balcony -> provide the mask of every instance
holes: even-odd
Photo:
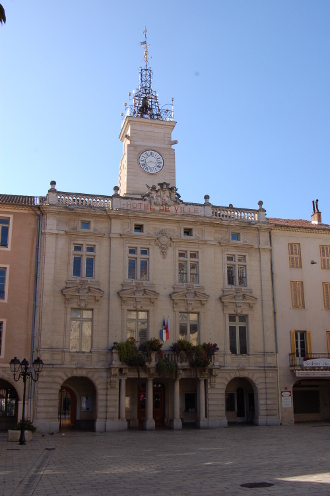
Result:
[[[294,369],[296,377],[330,377],[330,353],[309,353],[304,357],[297,357],[295,353],[291,353],[289,356],[289,363],[290,367]]]

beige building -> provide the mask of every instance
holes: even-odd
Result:
[[[330,419],[330,226],[321,223],[321,216],[316,200],[313,204],[313,212],[311,221],[278,219],[270,219],[272,245],[276,314],[276,325],[278,345],[279,379],[281,422],[285,424],[300,421]]]
[[[123,155],[119,169],[119,185],[110,197],[57,191],[54,180],[42,205],[42,251],[40,275],[39,319],[36,348],[45,365],[37,386],[34,420],[40,430],[53,432],[66,425],[99,431],[106,431],[138,427],[150,430],[161,424],[177,430],[185,424],[193,424],[200,428],[227,426],[228,422],[253,422],[259,425],[279,424],[277,370],[271,268],[270,225],[261,201],[257,210],[214,206],[205,194],[204,202],[189,204],[180,200],[175,181],[174,127],[173,110],[161,110],[152,84],[152,74],[146,57],[145,67],[140,69],[140,83],[123,119],[120,138],[123,143]],[[159,338],[165,320],[169,327],[169,338],[163,345],[163,359],[177,363],[177,372],[173,377],[160,373],[158,355],[154,352],[144,367],[130,366],[120,360],[114,344],[133,336],[139,345],[152,338]],[[208,367],[196,367],[184,356],[178,357],[169,347],[179,339],[186,339],[193,344],[215,342],[219,348]]]
[[[8,195],[0,195],[0,430],[6,430],[16,424],[17,420],[20,420],[23,396],[23,384],[22,380],[16,383],[10,370],[9,365],[10,360],[16,356],[21,360],[25,358],[31,363],[37,357],[33,355],[35,328],[34,302],[36,298],[36,262],[38,238],[39,206],[39,198]],[[32,389],[28,389],[26,409],[27,417],[32,418],[32,405],[31,400],[33,393]]]

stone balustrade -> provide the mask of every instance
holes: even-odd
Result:
[[[112,203],[112,199],[111,197],[95,195],[86,195],[63,193],[57,192],[57,204],[65,206],[82,206],[87,207],[102,208],[111,209]]]
[[[219,218],[225,220],[234,220],[247,221],[249,222],[258,220],[258,210],[248,209],[242,209],[230,207],[216,207],[212,206],[212,217]]]

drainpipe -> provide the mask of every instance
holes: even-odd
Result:
[[[275,288],[274,275],[273,260],[273,256],[272,239],[271,230],[269,233],[270,246],[271,250],[271,272],[272,286],[273,298],[274,320],[275,337],[276,353],[276,360],[277,376],[278,398],[278,412],[281,418],[280,411],[281,413],[280,407],[280,403],[281,399],[280,394],[279,373],[278,358],[278,345],[277,324],[276,306],[275,299]]]
[[[38,213],[33,206],[32,209],[38,218],[37,223],[37,235],[36,244],[35,265],[34,285],[33,302],[33,306],[32,329],[31,348],[30,357],[30,363],[32,364],[35,358],[36,340],[37,319],[38,311],[38,296],[39,280],[40,264],[41,252],[40,247],[41,241],[42,219],[42,213],[40,209]],[[31,420],[33,417],[32,404],[32,400],[34,392],[34,384],[32,380],[30,380],[28,393],[29,405],[29,415]]]

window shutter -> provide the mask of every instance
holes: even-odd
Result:
[[[292,361],[292,365],[296,365],[296,345],[295,336],[295,332],[293,329],[291,332],[290,330],[291,345]]]
[[[298,302],[298,308],[305,308],[304,297],[303,283],[304,282],[300,281],[298,282],[297,283],[297,291],[298,299],[297,304]]]
[[[324,308],[325,309],[330,309],[330,283],[322,283],[323,287]]]
[[[328,356],[329,354],[330,356],[330,331],[326,331],[327,345]]]
[[[306,339],[307,355],[313,354],[312,353],[312,344],[311,335],[311,331],[306,331]]]
[[[301,258],[300,243],[290,243],[288,244],[289,258],[289,267],[292,268],[301,268]]]

